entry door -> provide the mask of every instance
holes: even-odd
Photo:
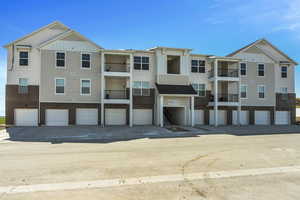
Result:
[[[108,125],[126,125],[126,109],[105,109],[105,124]]]

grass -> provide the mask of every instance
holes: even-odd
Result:
[[[4,116],[0,116],[0,125],[5,124],[5,117]]]

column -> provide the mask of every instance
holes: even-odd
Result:
[[[237,124],[240,125],[241,125],[240,121],[241,113],[241,97],[240,99],[241,88],[240,79],[237,84],[238,86],[238,100],[237,115]]]
[[[129,126],[132,127],[133,125],[133,96],[132,92],[133,88],[132,90],[133,85],[132,81],[133,65],[133,54],[130,54],[130,69],[129,84],[129,97],[130,101],[129,108]]]
[[[194,116],[194,96],[192,96],[191,99],[191,123],[192,127],[193,127],[195,123]]]
[[[163,103],[164,99],[163,96],[160,96],[160,117],[159,115],[160,121],[160,126],[163,127],[164,125],[164,115],[163,115],[164,101]]]
[[[105,92],[104,94],[105,83],[104,70],[105,66],[105,62],[104,58],[105,60],[104,52],[101,52],[101,60],[100,64],[101,72],[101,125],[103,128],[105,124],[104,123],[104,104]]]
[[[218,62],[217,58],[214,62],[214,125],[217,126],[218,126]]]

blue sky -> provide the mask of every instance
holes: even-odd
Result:
[[[53,21],[58,20],[79,32],[105,48],[118,49],[132,48],[137,49],[144,49],[156,46],[165,46],[191,48],[197,53],[212,54],[223,56],[243,46],[260,38],[265,38],[300,63],[300,0],[252,0],[248,1],[234,0],[155,0],[148,1],[138,0],[119,1],[115,0],[108,1],[90,0],[81,1],[61,0],[45,0],[41,1],[19,0],[10,0],[0,5],[0,42],[1,46],[35,30]],[[0,115],[4,115],[4,105],[6,74],[6,49],[0,48]],[[296,88],[297,96],[300,96],[299,76],[300,71],[297,67],[296,74]]]

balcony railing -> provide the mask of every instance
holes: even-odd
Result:
[[[115,63],[106,63],[105,66],[105,72],[130,72],[130,66],[129,64]]]
[[[129,96],[127,90],[105,90],[105,99],[129,99]]]
[[[218,96],[218,102],[238,102],[239,100],[239,95],[237,94],[220,93],[219,93]],[[214,102],[214,95],[212,95],[214,94],[210,95],[210,102]]]
[[[219,68],[218,71],[218,77],[238,77],[239,75],[239,73],[237,72],[239,72],[237,68]],[[209,77],[211,77],[209,78],[214,77],[214,70],[210,70],[209,73]]]

